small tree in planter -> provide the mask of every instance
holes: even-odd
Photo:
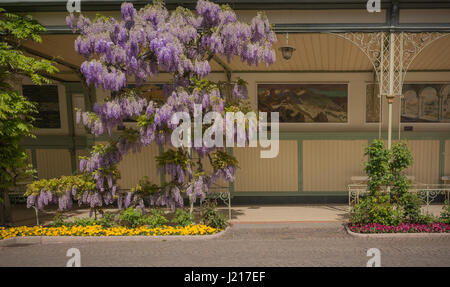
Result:
[[[421,201],[416,194],[408,192],[410,186],[410,182],[404,173],[405,169],[412,165],[413,161],[411,152],[405,142],[396,142],[389,151],[382,140],[374,140],[366,149],[365,155],[368,155],[368,160],[365,164],[365,170],[369,178],[368,185],[369,195],[361,200],[358,204],[353,207],[351,218],[352,223],[376,223],[388,225],[395,225],[401,223],[402,221],[419,223],[425,219],[421,214],[420,207]]]

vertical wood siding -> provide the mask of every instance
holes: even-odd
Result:
[[[363,167],[364,155],[364,150],[368,143],[368,140],[305,140],[303,143],[303,191],[342,191],[346,190],[352,176],[364,175]]]
[[[149,180],[153,183],[160,184],[160,177],[157,173],[155,156],[157,156],[159,150],[157,145],[152,145],[147,147],[142,148],[141,152],[134,153],[130,152],[125,156],[118,166],[120,172],[121,178],[118,183],[122,189],[129,189],[136,185],[140,179],[144,176],[148,176]]]
[[[450,140],[448,140],[445,142],[445,146],[444,163],[444,175],[446,176],[450,176]]]
[[[40,179],[45,178],[49,178],[58,177],[62,175],[72,175],[70,152],[66,149],[37,149],[36,153],[38,176]]]
[[[266,159],[260,158],[260,152],[261,148],[257,147],[253,148],[234,148],[234,154],[239,162],[239,168],[236,173],[235,192],[263,191],[280,192],[287,192],[298,191],[298,148],[297,141],[291,140],[280,140],[279,153],[276,158]]]
[[[412,166],[406,170],[406,174],[408,175],[415,176],[415,182],[432,184],[439,183],[439,156],[440,144],[439,140],[409,140],[408,143],[414,158],[414,162]]]

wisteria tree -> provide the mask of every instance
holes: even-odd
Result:
[[[113,129],[129,118],[137,121],[137,128],[126,128],[118,138],[105,145],[94,146],[89,157],[80,160],[80,171],[92,176],[96,188],[84,188],[85,184],[73,184],[54,192],[35,186],[28,199],[28,204],[42,206],[58,200],[60,209],[69,208],[74,200],[94,208],[117,201],[119,208],[137,204],[144,208],[144,197],[149,196],[151,205],[166,206],[173,209],[183,205],[183,192],[193,200],[204,200],[213,183],[222,178],[226,181],[233,181],[237,163],[236,159],[227,153],[225,148],[198,146],[169,149],[157,158],[160,171],[169,175],[169,180],[159,186],[150,182],[145,178],[125,196],[119,192],[116,166],[129,151],[137,152],[143,147],[153,143],[161,145],[170,144],[171,133],[177,127],[171,121],[172,114],[182,111],[194,115],[194,105],[200,105],[203,113],[213,111],[223,114],[228,111],[238,111],[246,108],[247,89],[245,81],[223,82],[212,82],[205,77],[211,72],[210,61],[216,56],[226,57],[229,61],[234,57],[238,57],[249,65],[270,64],[276,60],[272,45],[277,39],[264,13],[258,13],[249,24],[238,21],[235,12],[227,5],[220,6],[206,0],[198,0],[195,11],[180,7],[170,13],[160,0],[137,11],[131,3],[123,3],[121,7],[122,19],[100,16],[92,21],[82,15],[76,17],[72,14],[66,18],[69,26],[80,34],[75,43],[75,50],[86,58],[80,68],[87,84],[102,88],[111,92],[111,97],[104,102],[95,104],[93,111],[77,112],[77,120],[96,136],[112,133]],[[138,88],[161,72],[171,73],[173,81],[165,90],[165,101],[144,98]],[[202,164],[202,158],[206,158],[212,166],[212,172],[208,173]],[[129,89],[129,83],[134,83],[137,88]],[[198,155],[197,161],[192,158],[193,152]]]

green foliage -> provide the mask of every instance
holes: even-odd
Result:
[[[204,209],[202,215],[202,221],[204,224],[215,228],[222,229],[226,228],[227,224],[227,219],[222,213],[218,212],[217,207],[217,203],[214,201],[207,201],[204,206]]]
[[[51,224],[52,227],[56,227],[67,226],[68,222],[67,221],[67,217],[59,213],[55,215]]]
[[[150,181],[149,180],[147,176],[144,176],[144,177],[140,179],[137,185],[131,189],[131,192],[134,193],[138,193],[141,197],[160,191],[160,187]]]
[[[51,224],[52,227],[59,227],[64,226],[68,227],[77,226],[83,226],[83,227],[95,225],[100,225],[105,228],[108,228],[116,225],[115,220],[115,213],[105,213],[102,218],[98,220],[93,218],[87,217],[74,217],[72,221],[68,221],[66,216],[64,216],[61,214],[57,214],[54,218]]]
[[[115,221],[116,215],[115,213],[109,212],[104,212],[102,216],[98,221],[97,219],[98,224],[105,228],[109,228],[114,226],[117,225]]]
[[[85,192],[94,192],[96,188],[96,184],[92,176],[88,174],[81,174],[77,175],[67,176],[62,176],[58,178],[48,179],[43,179],[35,181],[28,185],[24,196],[34,195],[39,194],[41,190],[46,190],[58,195],[63,195],[67,190],[71,190],[74,188],[81,192],[77,193],[78,197],[81,196]]]
[[[238,166],[238,162],[236,158],[226,152],[220,150],[216,150],[212,155],[212,165],[214,169],[215,170],[219,169],[223,169],[228,166],[233,166],[237,168]]]
[[[164,216],[164,211],[159,209],[152,209],[149,214],[144,215],[140,218],[139,223],[139,225],[147,225],[151,228],[161,227],[166,224],[168,223],[168,219]]]
[[[135,227],[139,226],[146,225],[150,226],[151,228],[160,227],[168,222],[167,218],[164,215],[164,211],[156,209],[152,209],[149,214],[143,214],[141,210],[130,207],[121,212],[122,213],[118,216],[119,224],[131,227]]]
[[[29,176],[32,172],[29,167],[27,155],[24,150],[19,144],[23,137],[32,136],[34,115],[37,111],[35,105],[26,98],[18,94],[7,81],[9,80],[12,75],[21,75],[28,76],[34,83],[39,85],[52,82],[44,75],[56,73],[58,70],[50,61],[37,59],[25,55],[21,50],[20,42],[26,40],[30,39],[36,42],[42,42],[39,33],[44,32],[45,28],[29,16],[22,16],[6,12],[3,8],[0,8],[0,143],[0,188],[8,187],[15,184],[20,176]]]
[[[140,219],[142,216],[142,212],[139,210],[132,207],[129,207],[121,212],[118,217],[119,221],[120,224],[126,226],[135,227],[140,225]]]
[[[399,205],[399,209],[401,207],[403,220],[406,222],[413,223],[419,223],[421,222],[423,218],[421,213],[421,209],[420,207],[422,203],[422,201],[417,195],[417,194],[405,192],[406,193],[402,194],[398,201]]]
[[[193,164],[189,157],[187,153],[181,149],[174,150],[170,149],[171,150],[166,151],[161,155],[156,157],[157,162],[160,167],[164,166],[166,164],[173,164],[181,166],[184,170],[187,170],[187,166],[190,165],[192,166]]]
[[[189,225],[194,224],[194,218],[192,214],[188,211],[184,209],[177,209],[177,211],[175,213],[174,223],[178,225],[184,226],[188,226]]]
[[[350,222],[353,224],[363,224],[376,223],[384,225],[396,225],[402,223],[401,213],[391,204],[389,195],[384,195],[377,193],[376,194],[367,196],[367,197],[361,199],[359,203],[354,206],[350,214]]]
[[[97,220],[93,218],[87,217],[75,217],[72,224],[70,225],[77,226],[81,226],[85,227],[88,226],[97,225],[99,224]]]
[[[368,187],[371,194],[373,194],[381,189],[381,187],[388,184],[390,177],[390,168],[389,164],[390,158],[390,152],[386,149],[382,140],[374,140],[366,149],[365,153],[368,157],[368,160],[365,164],[365,171],[369,178]]]
[[[387,225],[394,225],[402,221],[412,223],[423,223],[432,221],[433,217],[422,215],[420,207],[421,207],[422,201],[417,195],[409,192],[410,182],[404,174],[405,169],[412,165],[413,159],[411,152],[405,142],[398,142],[392,145],[391,150],[386,149],[383,140],[374,140],[366,149],[365,153],[368,157],[368,161],[365,164],[365,170],[369,178],[368,184],[369,196],[360,201],[352,210],[351,217],[352,222],[361,224],[376,223]],[[390,189],[389,193],[386,192]]]
[[[446,201],[441,212],[440,217],[440,221],[447,224],[450,224],[450,205],[448,201]]]

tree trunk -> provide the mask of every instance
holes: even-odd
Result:
[[[0,209],[0,225],[8,225],[12,223],[12,218],[10,202],[7,189],[2,189],[0,192],[1,192]]]

